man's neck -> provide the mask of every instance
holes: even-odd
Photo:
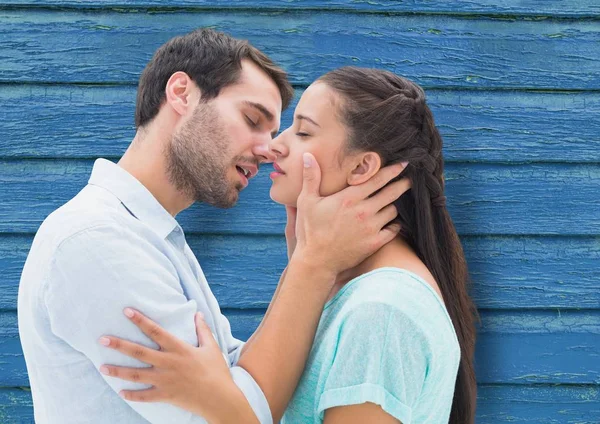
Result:
[[[174,217],[180,212],[186,209],[194,203],[183,196],[182,193],[175,188],[168,178],[166,161],[163,149],[164,144],[157,136],[153,137],[138,131],[133,141],[123,156],[117,164],[128,172],[144,185],[163,207]]]

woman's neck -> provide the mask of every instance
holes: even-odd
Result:
[[[344,272],[339,274],[327,300],[331,300],[340,290],[343,286],[353,279],[359,276],[379,268],[388,267],[394,267],[404,269],[417,275],[429,284],[438,294],[442,299],[443,297],[437,283],[427,267],[410,246],[404,239],[398,237],[383,247],[354,268],[349,269]]]
[[[398,237],[384,246],[372,255],[356,266],[338,274],[337,278],[329,297],[328,301],[335,296],[343,286],[353,279],[359,276],[379,268],[390,266],[399,267],[403,259],[411,260],[418,259],[416,255],[412,249],[404,239]]]

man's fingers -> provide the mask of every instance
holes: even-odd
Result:
[[[387,185],[391,180],[395,178],[403,171],[406,166],[406,163],[399,163],[383,168],[368,181],[363,184],[353,187],[355,188],[360,199],[365,199]]]
[[[155,383],[154,374],[151,370],[153,368],[139,368],[123,367],[108,365],[102,365],[99,370],[103,374],[108,376],[117,378],[137,383],[149,384],[153,385]]]
[[[372,211],[378,211],[393,203],[411,188],[411,181],[407,178],[403,178],[390,184],[365,202],[368,208]]]
[[[321,175],[320,168],[314,156],[310,153],[305,152],[303,155],[304,164],[303,173],[303,184],[301,194],[309,195],[316,197],[320,197],[320,190],[319,190],[321,179]]]
[[[99,341],[102,345],[122,353],[128,356],[153,366],[161,366],[162,362],[161,352],[138,344],[115,337],[109,336],[102,336]]]
[[[124,311],[125,315],[146,335],[152,340],[159,345],[162,350],[173,350],[181,344],[182,342],[161,327],[156,323],[138,311],[127,307]]]

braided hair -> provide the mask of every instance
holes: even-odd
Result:
[[[318,79],[335,91],[341,98],[337,111],[348,132],[347,151],[372,151],[379,154],[384,165],[402,162],[409,163],[400,177],[411,178],[411,195],[404,195],[395,202],[402,231],[399,236],[403,237],[427,267],[438,284],[457,335],[461,351],[461,357],[450,418],[450,424],[473,424],[475,419],[476,383],[473,362],[475,339],[475,323],[477,312],[468,292],[469,277],[466,262],[460,241],[446,206],[442,139],[436,127],[432,113],[427,105],[424,91],[417,84],[387,71],[354,67],[343,67],[330,72]]]

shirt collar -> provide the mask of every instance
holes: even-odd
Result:
[[[131,174],[121,167],[114,163],[105,159],[96,159],[88,184],[104,188],[110,192],[121,201],[124,206],[139,220],[149,225],[160,237],[164,239],[174,230],[180,226],[173,216],[165,209],[145,186]]]

